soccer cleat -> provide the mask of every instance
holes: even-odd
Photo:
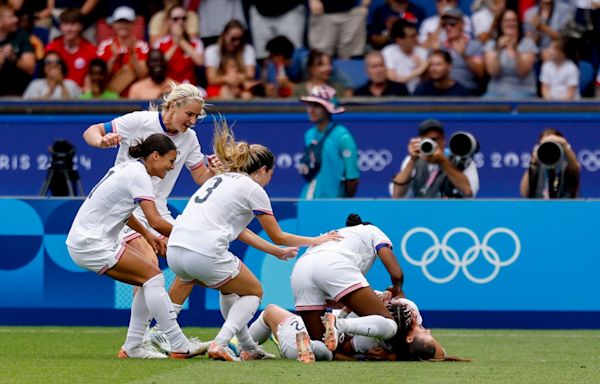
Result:
[[[173,359],[188,359],[200,355],[206,354],[209,349],[210,342],[203,342],[196,338],[190,338],[188,346],[188,352],[171,352],[169,357]]]
[[[128,350],[127,352],[124,348],[121,348],[118,354],[118,358],[123,359],[131,358],[138,359],[164,359],[168,357],[164,354],[154,349],[142,346],[139,347]]]
[[[335,351],[338,345],[339,339],[339,332],[336,326],[336,317],[330,313],[326,313],[322,318],[323,323],[325,327],[325,333],[323,339],[324,343],[331,352]]]
[[[296,333],[297,360],[303,363],[315,363],[315,356],[311,348],[310,342],[310,338],[307,332],[304,331]]]
[[[218,345],[214,340],[210,345],[208,349],[208,355],[209,359],[227,361],[240,361],[240,358],[227,346]]]
[[[150,340],[151,344],[158,350],[164,353],[169,354],[171,351],[171,345],[167,338],[165,334],[157,328],[154,327],[149,330]]]
[[[254,349],[250,350],[244,350],[241,352],[240,357],[242,361],[257,360],[266,360],[275,359],[274,355],[267,352],[259,346],[257,344]]]

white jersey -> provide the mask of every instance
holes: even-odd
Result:
[[[365,275],[371,267],[377,256],[377,253],[380,248],[386,246],[392,247],[392,243],[388,237],[377,227],[373,225],[360,225],[342,228],[338,230],[343,239],[339,241],[331,241],[315,246],[309,248],[302,257],[305,257],[323,252],[329,252],[347,257],[353,265],[359,268],[362,274]]]
[[[190,199],[182,214],[177,217],[169,241],[169,246],[177,246],[188,249],[207,256],[219,257],[227,251],[230,242],[236,239],[257,214],[267,214],[272,215],[272,208],[268,195],[261,186],[245,174],[237,173],[224,173],[213,177],[203,184]]]
[[[121,141],[115,162],[117,164],[131,160],[129,153],[129,147],[135,145],[152,134],[159,133],[165,134],[173,141],[177,148],[177,157],[173,169],[167,173],[164,179],[156,177],[152,178],[155,188],[156,206],[162,217],[170,217],[170,213],[167,207],[167,200],[184,165],[190,170],[197,168],[204,164],[204,159],[196,133],[193,129],[188,129],[183,133],[172,134],[168,132],[163,122],[161,113],[157,111],[137,111],[115,118],[109,123],[104,124],[105,131],[121,134]],[[139,209],[135,211],[135,216],[142,219],[143,213]]]
[[[101,249],[107,243],[113,242],[119,237],[119,233],[138,204],[142,200],[149,200],[154,201],[153,188],[151,177],[141,161],[130,161],[112,167],[102,179],[89,194],[77,213],[68,235],[66,243],[70,247],[76,249]]]

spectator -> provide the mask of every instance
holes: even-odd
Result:
[[[149,48],[146,42],[137,39],[133,33],[133,23],[136,17],[134,10],[124,6],[116,8],[110,20],[115,36],[105,40],[100,43],[98,49],[98,56],[106,62],[109,70],[109,88],[122,96],[126,96],[131,85],[137,79],[145,78],[148,73],[146,62]]]
[[[343,59],[364,55],[366,43],[366,18],[371,0],[331,0],[309,0],[310,14],[308,32],[308,39],[310,48],[319,50],[333,56]]]
[[[242,4],[242,0],[201,0],[198,12],[200,21],[200,35],[205,46],[208,46],[216,43],[229,22],[236,19],[241,25],[242,31],[246,27],[244,12]]]
[[[397,198],[411,197],[418,198],[448,198],[475,197],[479,188],[479,182],[477,168],[471,158],[460,160],[453,155],[447,158],[444,153],[445,145],[444,128],[439,120],[429,119],[422,122],[419,127],[419,137],[411,139],[408,144],[408,155],[403,161],[400,172],[396,174],[393,180],[392,197]],[[420,150],[422,139],[429,139],[436,143],[434,153],[426,157]]]
[[[348,129],[342,125],[332,121],[332,115],[342,113],[345,109],[339,106],[334,89],[328,86],[318,86],[313,89],[308,96],[304,96],[299,99],[306,103],[309,120],[315,124],[305,133],[304,142],[305,147],[324,139],[322,146],[319,171],[313,179],[305,184],[301,196],[307,199],[353,197],[356,193],[360,175],[357,164],[358,153],[355,141]],[[306,173],[306,169],[299,167],[299,173]]]
[[[35,56],[27,33],[17,27],[19,22],[12,7],[8,5],[0,5],[0,85],[0,96],[21,96],[28,85],[35,70]]]
[[[107,85],[108,69],[106,64],[102,59],[96,58],[89,63],[89,71],[88,76],[90,85],[89,90],[82,94],[80,98],[83,99],[103,99],[108,100],[119,99],[119,95],[115,92],[107,89]]]
[[[488,85],[486,97],[501,98],[511,98],[515,99],[536,97],[537,87],[534,67],[538,50],[534,41],[527,37],[523,37],[522,31],[516,11],[506,9],[501,15],[496,39],[492,39],[487,42],[485,48],[485,68],[491,79]]]
[[[414,22],[418,29],[425,16],[425,12],[422,7],[407,0],[387,0],[373,10],[371,20],[367,27],[368,41],[373,48],[380,50],[391,42],[390,35],[392,26],[397,19],[405,19]]]
[[[354,90],[354,96],[371,96],[375,97],[388,96],[408,96],[408,90],[404,84],[388,80],[386,74],[386,69],[383,56],[379,51],[370,51],[365,58],[365,65],[366,71],[369,81],[364,85]]]
[[[42,60],[45,55],[44,43],[34,32],[34,17],[32,14],[24,13],[21,14],[17,13],[17,17],[19,18],[19,27],[28,34],[30,43],[32,47],[35,56],[36,64]],[[37,65],[36,66],[36,70],[39,69]]]
[[[428,76],[428,80],[419,84],[415,90],[414,95],[419,96],[444,97],[462,97],[470,95],[470,91],[450,77],[452,66],[452,57],[447,51],[439,50],[431,52],[429,59],[429,64],[427,72]]]
[[[565,41],[561,39],[553,41],[550,47],[549,54],[549,59],[542,64],[540,76],[542,98],[546,100],[577,100],[580,98],[579,89],[579,70],[575,62],[568,57],[565,51]]]
[[[210,97],[214,97],[228,100],[241,98],[242,99],[251,99],[253,96],[252,88],[261,84],[259,82],[251,80],[247,80],[242,67],[239,66],[236,58],[230,55],[226,55],[221,58],[220,66],[217,73],[218,75],[228,79],[226,82],[218,86],[219,93],[215,95],[215,85],[211,89],[211,93]]]
[[[583,45],[580,51],[580,59],[591,62],[596,68],[600,63],[600,0],[575,0],[576,7],[575,12],[575,21],[578,26],[584,30],[583,36]]]
[[[74,81],[67,78],[68,70],[66,63],[61,58],[57,52],[50,51],[46,53],[44,60],[44,78],[33,80],[26,89],[23,95],[24,99],[62,100],[73,99],[79,98],[81,94],[81,89]]]
[[[46,51],[54,51],[58,53],[66,64],[68,69],[68,78],[74,81],[82,88],[87,88],[85,82],[86,76],[89,71],[89,66],[91,61],[97,58],[97,47],[81,36],[83,25],[82,16],[79,10],[75,8],[68,8],[61,13],[60,18],[60,29],[62,36],[57,38],[47,45]]]
[[[525,22],[524,27],[527,36],[536,42],[541,51],[541,55],[542,61],[546,61],[550,54],[548,50],[551,44],[552,40],[560,38],[560,30],[568,23],[572,20],[574,16],[572,8],[567,4],[560,1],[550,0],[538,0],[538,4],[530,8],[525,12],[524,17]]]
[[[294,68],[294,59],[295,51],[293,43],[289,39],[284,36],[277,36],[267,42],[266,49],[269,54],[268,58],[263,64],[263,73],[262,77],[267,85],[267,95],[271,97],[288,97],[292,95],[294,85],[292,79],[295,72],[302,71]]]
[[[420,78],[427,68],[427,51],[418,44],[416,25],[404,19],[398,19],[392,27],[390,36],[394,43],[384,48],[382,52],[387,70],[387,77],[391,80],[400,83],[404,83],[410,93],[413,93],[420,80]]]
[[[170,25],[169,22],[169,10],[176,6],[181,7],[184,11],[183,28],[189,38],[197,38],[199,35],[199,22],[197,13],[183,8],[183,2],[180,0],[164,0],[164,8],[153,15],[150,19],[148,26],[148,30],[150,46],[155,47],[161,38],[162,38],[169,34]]]
[[[334,73],[331,57],[327,54],[321,51],[315,50],[311,50],[308,55],[306,66],[307,77],[305,81],[295,85],[294,90],[294,96],[306,95],[307,93],[311,93],[314,88],[327,85],[334,88],[336,92],[346,96],[351,96],[351,90],[345,85],[347,84],[346,80],[339,77],[337,73]]]
[[[234,58],[239,68],[243,68],[242,72],[244,77],[242,83],[255,79],[256,73],[256,55],[253,47],[245,42],[245,32],[243,24],[237,20],[232,20],[226,24],[217,43],[208,47],[205,52],[206,69],[206,73],[208,85],[207,91],[209,97],[214,97],[219,94],[221,85],[226,84],[233,86],[241,83],[237,76],[224,75],[222,70],[219,75],[219,68],[223,68],[221,61],[224,56],[230,56]]]
[[[506,0],[474,0],[472,7],[473,12],[471,17],[473,26],[473,31],[474,37],[484,44],[489,40],[497,37],[496,34],[500,19],[500,17],[506,8]]]
[[[182,6],[176,5],[167,11],[168,18],[166,22],[168,26],[168,31],[166,35],[156,42],[156,46],[164,55],[167,62],[167,76],[180,83],[188,83],[196,85],[198,83],[196,74],[197,68],[204,64],[204,48],[202,42],[198,39],[187,33],[184,24],[187,19],[187,12]]]
[[[580,173],[580,165],[577,160],[576,155],[568,142],[562,133],[555,129],[549,129],[543,130],[532,152],[530,166],[524,173],[521,180],[520,188],[521,196],[529,198],[575,198],[579,196]],[[543,164],[538,155],[538,150],[542,144],[548,142],[552,142],[558,145],[561,150],[560,158],[557,164]]]
[[[167,77],[167,65],[163,53],[155,48],[149,51],[147,64],[149,72],[149,77],[136,81],[131,87],[128,97],[130,99],[139,99],[152,100],[159,99],[164,93],[168,93],[171,89],[173,83],[175,83],[173,79]]]
[[[458,0],[436,0],[436,6],[437,14],[429,17],[423,21],[419,29],[419,41],[422,46],[427,49],[435,49],[439,48],[439,43],[447,39],[446,32],[443,27],[441,21],[441,16],[445,8],[458,8]],[[472,28],[470,18],[462,14],[462,18],[464,26],[464,33],[470,36]]]
[[[457,8],[445,8],[442,13],[441,20],[441,24],[447,36],[446,40],[441,42],[436,49],[441,48],[446,49],[452,56],[453,62],[451,78],[455,80],[475,94],[479,95],[483,93],[483,87],[481,81],[485,73],[485,67],[483,59],[483,49],[478,40],[471,39],[465,31],[464,16],[461,10]]]
[[[305,28],[306,10],[303,0],[252,0],[249,12],[250,28],[252,32],[253,44],[256,50],[258,59],[264,59],[269,55],[266,46],[267,42],[277,36],[285,36],[293,45],[295,49],[302,47]]]
[[[60,19],[60,15],[68,8],[74,8],[79,10],[83,22],[85,18],[85,25],[85,34],[89,40],[95,41],[95,26],[92,14],[94,13],[99,2],[99,0],[45,0],[38,3],[45,3],[45,7],[34,14],[37,21],[36,25],[44,25],[48,30],[49,39],[51,41],[60,36],[61,32],[57,27],[55,20]],[[40,9],[39,5],[36,9]]]

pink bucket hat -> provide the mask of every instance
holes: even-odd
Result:
[[[300,101],[311,103],[315,103],[319,104],[325,108],[329,113],[334,114],[338,114],[344,112],[345,108],[340,106],[336,96],[336,90],[329,86],[325,85],[323,86],[319,86],[313,87],[309,95],[300,97]]]

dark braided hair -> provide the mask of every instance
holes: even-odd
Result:
[[[350,227],[360,225],[373,225],[369,222],[363,222],[361,218],[358,214],[354,213],[350,213],[347,218],[346,221],[346,227]]]

